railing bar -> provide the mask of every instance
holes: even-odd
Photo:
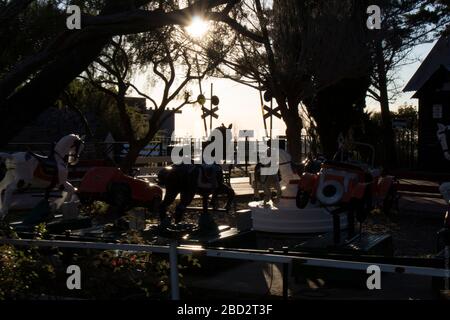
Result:
[[[450,271],[445,269],[425,267],[420,267],[386,264],[380,264],[373,262],[366,262],[346,261],[320,258],[298,257],[261,253],[256,253],[244,252],[221,249],[207,249],[194,247],[188,248],[180,246],[177,250],[179,254],[187,255],[189,254],[202,253],[210,257],[225,258],[273,263],[290,263],[296,261],[304,265],[320,267],[349,269],[366,271],[369,265],[376,265],[380,267],[381,271],[391,273],[413,274],[417,275],[439,277],[450,277]],[[50,247],[57,247],[91,249],[114,250],[144,252],[169,253],[169,246],[140,245],[130,244],[117,244],[105,243],[85,242],[63,241],[11,239],[0,239],[0,243],[15,245]]]

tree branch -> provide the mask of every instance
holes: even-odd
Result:
[[[226,23],[229,27],[240,34],[253,40],[259,43],[264,43],[264,37],[261,36],[249,30],[245,27],[240,24],[229,16],[222,13],[223,12],[219,13],[213,12],[215,13],[210,13],[208,16],[209,19],[214,21]]]
[[[147,99],[152,103],[155,109],[159,108],[155,100],[146,94],[142,92],[133,84],[132,83],[128,82],[128,86],[129,86],[135,90],[138,94]]]
[[[85,128],[85,130],[89,138],[93,138],[93,134],[88,121],[87,119],[81,110],[77,107],[73,101],[72,97],[69,92],[65,91],[62,92],[63,96],[66,100],[67,106],[76,112],[82,121]]]

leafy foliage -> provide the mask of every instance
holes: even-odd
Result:
[[[0,300],[21,299],[38,297],[40,292],[45,292],[48,285],[56,278],[55,269],[53,263],[58,254],[53,252],[49,255],[43,255],[41,251],[37,247],[22,248],[9,245],[1,245],[0,250]],[[18,238],[16,233],[7,226],[0,232],[0,236],[11,238],[11,239]],[[46,232],[44,226],[40,225],[35,229],[35,238],[39,239],[44,236]]]
[[[166,256],[147,253],[108,251],[103,251],[87,249],[45,249],[33,247],[23,248],[10,245],[2,245],[0,251],[0,300],[44,298],[50,298],[60,296],[70,297],[78,299],[136,299],[140,298],[163,299],[169,298],[169,264]],[[78,265],[81,271],[82,283],[81,290],[70,291],[66,287],[67,274],[65,268],[70,265]],[[180,260],[179,270],[183,271],[187,268],[199,268],[198,259],[188,256]],[[148,243],[139,234],[130,232],[119,242],[123,243],[144,244]],[[13,239],[18,239],[17,235],[11,228],[4,226],[1,230],[1,237]],[[49,238],[44,225],[38,225],[35,230],[35,239]],[[183,277],[180,273],[181,284],[183,288]]]
[[[65,18],[58,6],[61,2],[57,0],[42,0],[32,2],[27,8],[10,23],[1,26],[0,33],[0,42],[5,46],[0,51],[0,76],[9,71],[16,63],[37,53],[50,43],[58,34],[60,25],[65,25]],[[5,0],[0,0],[0,12],[5,8],[9,1]]]

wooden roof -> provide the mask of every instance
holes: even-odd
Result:
[[[434,46],[411,79],[409,81],[403,90],[403,92],[414,91],[418,91],[442,65],[445,68],[450,71],[450,36],[448,35],[446,36],[442,36]]]

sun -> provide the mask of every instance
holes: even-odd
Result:
[[[193,17],[190,25],[186,27],[186,32],[187,30],[188,34],[194,38],[202,38],[209,30],[209,23],[201,18],[196,16],[194,17]]]

